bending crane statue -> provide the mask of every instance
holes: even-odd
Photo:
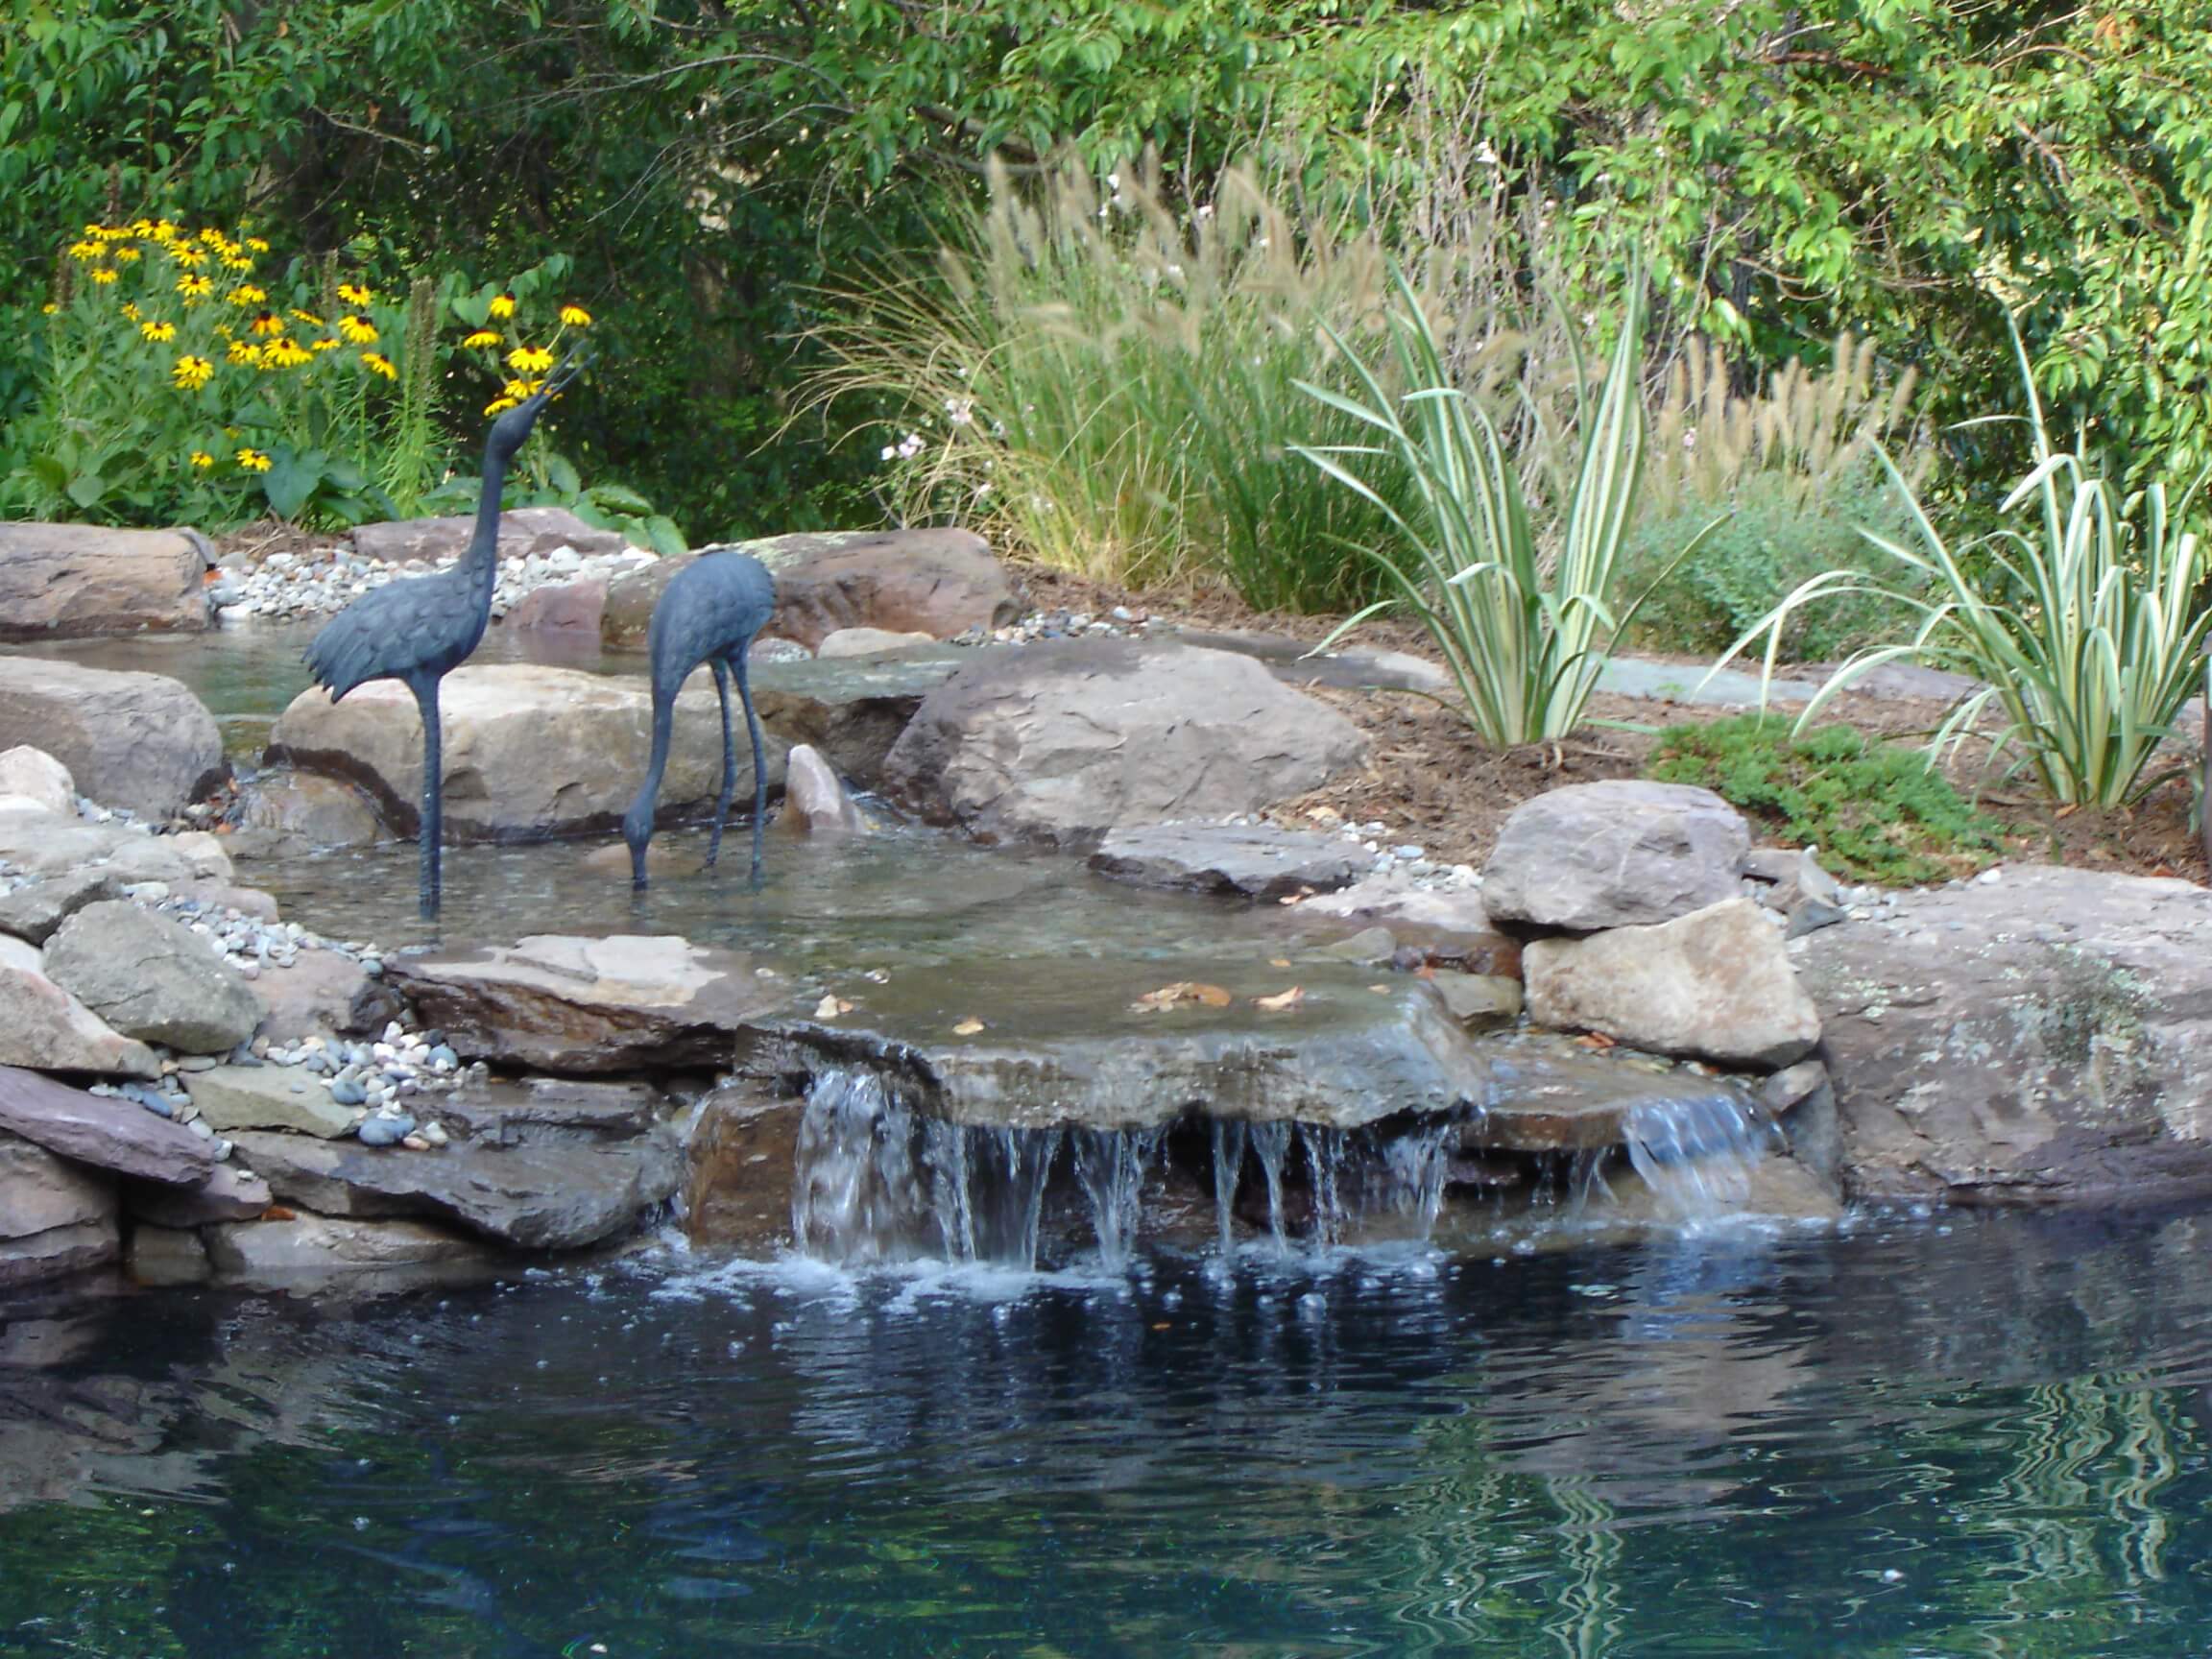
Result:
[[[587,358],[571,355],[543,382],[541,390],[499,417],[487,439],[479,508],[472,537],[460,562],[452,569],[392,583],[356,599],[322,628],[303,655],[315,682],[328,691],[334,705],[362,684],[384,679],[399,680],[415,695],[423,725],[424,775],[421,826],[420,904],[423,918],[435,917],[441,897],[442,737],[438,689],[443,677],[473,653],[487,630],[497,567],[496,546],[503,485],[508,467],[549,400],[584,368]]]
[[[651,751],[647,774],[637,796],[623,819],[622,830],[631,854],[635,889],[648,886],[646,856],[654,827],[655,809],[669,755],[675,701],[684,683],[703,661],[711,667],[720,705],[723,745],[722,781],[706,863],[714,865],[734,786],[734,752],[729,685],[733,675],[751,738],[754,786],[751,879],[757,886],[761,879],[766,790],[761,731],[749,690],[746,651],[771,616],[776,599],[773,580],[765,566],[750,556],[729,551],[709,551],[676,573],[654,609],[649,628],[652,701]]]

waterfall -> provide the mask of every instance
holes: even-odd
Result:
[[[802,1252],[840,1262],[867,1262],[908,1254],[916,1221],[928,1211],[924,1180],[913,1157],[917,1121],[873,1073],[838,1069],[813,1078],[796,1141],[792,1216],[792,1235]]]
[[[1083,1129],[1073,1133],[1073,1159],[1076,1175],[1085,1194],[1101,1262],[1108,1269],[1118,1270],[1131,1261],[1138,1232],[1143,1175],[1165,1138],[1164,1126],[1142,1130],[1117,1131]]]
[[[1439,1117],[1423,1119],[1406,1132],[1386,1137],[1373,1150],[1368,1171],[1369,1214],[1385,1213],[1413,1218],[1419,1239],[1428,1239],[1440,1210],[1450,1159],[1448,1143],[1456,1125],[1452,1118]]]
[[[1288,1245],[1284,1210],[1284,1170],[1291,1141],[1291,1125],[1286,1120],[1249,1123],[1247,1134],[1250,1146],[1260,1161],[1265,1185],[1270,1234],[1277,1250],[1287,1253]]]
[[[1313,1214],[1313,1242],[1325,1248],[1341,1242],[1348,1218],[1340,1190],[1346,1138],[1341,1130],[1306,1123],[1298,1124],[1298,1137],[1305,1153]]]
[[[1234,1252],[1234,1205],[1246,1149],[1247,1126],[1243,1121],[1216,1118],[1212,1122],[1213,1168],[1219,1244],[1222,1257],[1228,1259]]]
[[[1764,1143],[1776,1131],[1735,1096],[1718,1093],[1713,1095],[1641,1102],[1626,1115],[1623,1131],[1631,1164],[1654,1195],[1663,1217],[1679,1222],[1697,1222],[1743,1211],[1748,1205],[1750,1171],[1766,1149]]]

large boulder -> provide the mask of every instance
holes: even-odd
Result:
[[[117,1201],[113,1180],[84,1170],[15,1134],[0,1132],[0,1287],[94,1267],[114,1260],[118,1250]]]
[[[927,529],[790,535],[706,550],[693,558],[730,550],[757,557],[774,572],[778,608],[767,631],[814,648],[830,634],[857,626],[947,638],[974,628],[991,629],[1011,623],[1021,611],[1017,591],[982,539],[962,529]],[[615,649],[643,645],[653,607],[685,559],[672,559],[616,577],[609,586],[602,628],[602,642]]]
[[[473,514],[371,523],[357,526],[350,534],[354,552],[358,557],[394,564],[417,560],[433,563],[461,556],[475,531]],[[628,544],[619,533],[591,528],[565,508],[543,507],[505,511],[499,521],[497,552],[501,560],[549,554],[565,546],[585,555],[621,552]]]
[[[526,664],[467,665],[446,678],[442,694],[445,824],[449,839],[523,841],[606,830],[617,824],[640,784],[650,748],[651,695],[644,682]],[[301,693],[276,723],[269,750],[270,758],[353,781],[368,789],[388,823],[409,836],[416,832],[422,778],[421,725],[412,694],[395,682],[364,685],[335,706],[320,688]],[[671,756],[659,800],[661,823],[711,809],[721,781],[721,727],[711,675],[702,667],[677,701]],[[738,766],[736,799],[749,804],[752,792],[750,746],[733,708]],[[781,787],[786,744],[770,734],[763,739],[771,787]]]
[[[123,881],[104,866],[84,866],[65,870],[0,894],[0,932],[41,946],[70,915],[91,902],[117,897]]]
[[[212,715],[181,683],[163,675],[96,669],[54,659],[0,655],[0,747],[33,744],[66,766],[78,790],[104,805],[126,807],[143,816],[165,819],[205,793],[226,775],[221,735]]]
[[[123,1036],[45,974],[43,953],[24,941],[0,937],[0,1064],[37,1070],[150,1078],[159,1075],[159,1061],[144,1044]]]
[[[1169,643],[1102,638],[1045,642],[977,661],[928,694],[886,760],[886,784],[934,821],[954,823],[980,840],[1032,840],[1062,845],[1094,842],[1114,827],[1249,812],[1314,788],[1361,761],[1364,740],[1343,716],[1284,685],[1249,658]]]
[[[1792,946],[1821,1015],[1840,1129],[1845,1180],[1855,1193],[1984,1204],[2159,1202],[2212,1192],[2212,895],[2188,882],[2059,868],[2007,867],[1996,879],[1900,897],[1885,916],[1828,926]]]
[[[1530,943],[1524,955],[1528,1015],[1540,1026],[1595,1031],[1642,1049],[1729,1064],[1779,1069],[1806,1056],[1820,1038],[1819,1012],[1798,984],[1778,930],[1750,899],[1733,898],[1662,925],[1618,928],[1584,938],[1545,939]]]
[[[151,631],[204,631],[210,619],[204,592],[205,561],[193,539],[181,531],[143,531],[46,523],[0,523],[0,638],[75,637]]]
[[[367,846],[391,834],[371,800],[359,787],[341,779],[274,766],[242,783],[228,815],[240,829],[267,832],[296,846],[312,850]]]
[[[46,950],[46,974],[128,1037],[163,1044],[188,1053],[223,1054],[252,1037],[261,1018],[261,1005],[209,940],[180,923],[125,901],[102,901],[81,908],[54,934]]]
[[[749,960],[728,950],[694,946],[680,937],[625,935],[603,938],[543,935],[525,937],[513,947],[449,950],[389,958],[386,972],[415,1005],[424,1025],[442,1029],[459,1055],[541,1070],[586,1074],[727,1065],[738,1027],[769,1002]]]
[[[1352,882],[1368,860],[1357,842],[1267,825],[1167,824],[1111,830],[1088,861],[1097,874],[1131,883],[1260,899],[1273,899],[1340,888]]]
[[[1483,905],[1492,919],[1543,928],[1586,931],[1662,923],[1719,902],[1739,892],[1739,868],[1749,846],[1749,829],[1742,814],[1717,794],[1698,787],[1636,780],[1615,780],[1564,786],[1524,802],[1508,815],[1483,874]]]
[[[28,1070],[0,1066],[0,1128],[79,1164],[167,1187],[196,1187],[206,1181],[216,1166],[211,1145],[180,1125],[154,1115],[132,1101],[84,1093]]]

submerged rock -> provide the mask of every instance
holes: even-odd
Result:
[[[931,653],[884,658],[819,661],[811,660],[759,665],[751,678],[759,717],[796,744],[805,744],[818,751],[838,773],[866,790],[880,787],[888,755],[926,695],[974,658],[974,653],[945,647]]]
[[[223,1054],[251,1038],[261,1018],[261,1005],[211,943],[183,925],[124,901],[102,901],[80,909],[60,926],[46,949],[47,974],[127,1036],[164,1044],[188,1053]]]
[[[746,1251],[771,1252],[790,1240],[794,1170],[804,1101],[750,1083],[715,1090],[702,1100],[688,1148],[684,1211],[686,1232],[695,1242]]]
[[[1524,802],[1508,815],[1483,874],[1482,903],[1492,919],[1538,927],[1583,931],[1664,923],[1735,896],[1750,835],[1745,819],[1719,796],[1702,788],[1635,780],[1612,780],[1557,788]]]
[[[56,659],[0,656],[0,745],[34,744],[67,767],[77,788],[106,805],[126,807],[147,818],[167,819],[212,788],[226,774],[221,735],[212,715],[181,683],[159,674],[101,670]]]
[[[204,589],[204,558],[189,534],[175,530],[128,530],[85,525],[17,522],[0,524],[0,638],[22,639],[156,632],[197,632],[206,629],[209,618]]]
[[[1365,748],[1358,731],[1335,711],[1283,685],[1252,659],[1165,642],[1095,638],[1049,641],[972,663],[927,696],[886,760],[886,785],[934,821],[951,823],[979,839],[1072,845],[1093,842],[1113,828],[1250,812],[1316,787],[1359,762]]]
[[[205,1243],[196,1231],[142,1223],[132,1230],[124,1265],[132,1281],[149,1287],[174,1287],[206,1283],[214,1274]]]
[[[607,829],[618,823],[637,789],[650,743],[650,692],[642,682],[527,664],[467,665],[446,678],[442,694],[445,827],[455,840],[524,841]],[[283,712],[271,734],[270,758],[357,781],[369,791],[386,821],[407,836],[416,832],[422,777],[421,726],[412,694],[395,682],[374,682],[334,705],[320,688],[301,693]],[[675,737],[658,808],[662,825],[713,806],[721,779],[721,730],[710,672],[699,669],[676,705]],[[749,804],[752,792],[750,749],[739,728],[736,799]],[[771,733],[763,738],[771,787],[781,785],[785,744]]]
[[[1358,844],[1339,837],[1282,829],[1269,825],[1166,824],[1111,830],[1089,860],[1091,869],[1112,878],[1139,884],[1266,899],[1341,888],[1353,880],[1368,860]]]
[[[241,829],[270,832],[305,847],[323,849],[364,846],[391,836],[369,796],[356,786],[340,779],[281,767],[267,769],[242,784],[229,817]]]

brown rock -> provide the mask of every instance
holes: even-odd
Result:
[[[0,1128],[82,1165],[172,1187],[193,1187],[204,1182],[216,1166],[210,1146],[180,1124],[161,1118],[132,1102],[84,1093],[31,1071],[0,1066]]]
[[[17,939],[0,940],[0,1064],[41,1070],[148,1078],[158,1075],[158,1060],[144,1045],[118,1032],[69,993],[45,975],[41,952]]]
[[[88,1222],[112,1222],[116,1213],[116,1189],[112,1178],[88,1171],[14,1134],[0,1131],[0,1239],[13,1239]]]
[[[814,748],[803,744],[794,746],[788,756],[784,807],[776,820],[777,829],[810,835],[834,835],[859,833],[865,827],[858,810],[832,768]]]
[[[196,544],[182,532],[125,530],[68,524],[0,523],[0,638],[75,637],[142,632],[195,632],[206,629],[209,615],[204,587],[205,563]]]
[[[125,1258],[126,1270],[133,1282],[151,1287],[174,1287],[206,1283],[213,1275],[205,1243],[196,1232],[156,1225],[139,1225],[132,1231]]]
[[[357,961],[331,950],[304,948],[299,950],[290,969],[271,965],[247,986],[264,1010],[255,1033],[277,1043],[291,1043],[309,1035],[358,1034],[377,1031],[402,1012],[401,997],[383,980],[370,977]]]
[[[189,1228],[212,1223],[253,1219],[261,1215],[274,1202],[268,1184],[257,1175],[232,1163],[219,1164],[205,1182],[192,1188],[172,1188],[134,1183],[127,1185],[124,1197],[130,1214],[139,1220],[167,1228]]]
[[[606,579],[590,578],[568,583],[541,586],[523,596],[506,614],[501,625],[517,631],[577,635],[596,640],[601,633],[609,588]]]
[[[104,805],[127,807],[146,817],[164,820],[212,788],[227,774],[220,733],[211,714],[182,684],[160,674],[102,670],[52,659],[0,656],[0,747],[32,743],[67,766],[79,791]]]
[[[486,1241],[443,1226],[421,1221],[347,1219],[301,1214],[283,1219],[225,1224],[207,1229],[204,1236],[211,1264],[219,1283],[285,1288],[334,1282],[347,1289],[397,1289],[416,1284],[480,1278],[496,1271],[512,1259]]]
[[[0,753],[0,796],[12,795],[32,802],[44,809],[66,818],[75,815],[76,787],[67,768],[42,750],[25,743]]]
[[[770,1252],[789,1244],[796,1142],[805,1102],[746,1083],[715,1091],[703,1100],[692,1137],[685,1205],[687,1230],[694,1243],[735,1249],[750,1254]]]
[[[354,551],[359,557],[395,564],[417,560],[432,563],[458,557],[467,548],[474,530],[473,514],[357,525],[350,535]],[[496,551],[500,560],[548,554],[565,545],[588,556],[622,551],[628,544],[618,533],[594,529],[562,507],[511,509],[501,515]]]
[[[242,784],[230,818],[240,829],[273,832],[310,848],[322,849],[365,846],[390,835],[371,798],[358,786],[342,779],[283,767],[273,767]]]

